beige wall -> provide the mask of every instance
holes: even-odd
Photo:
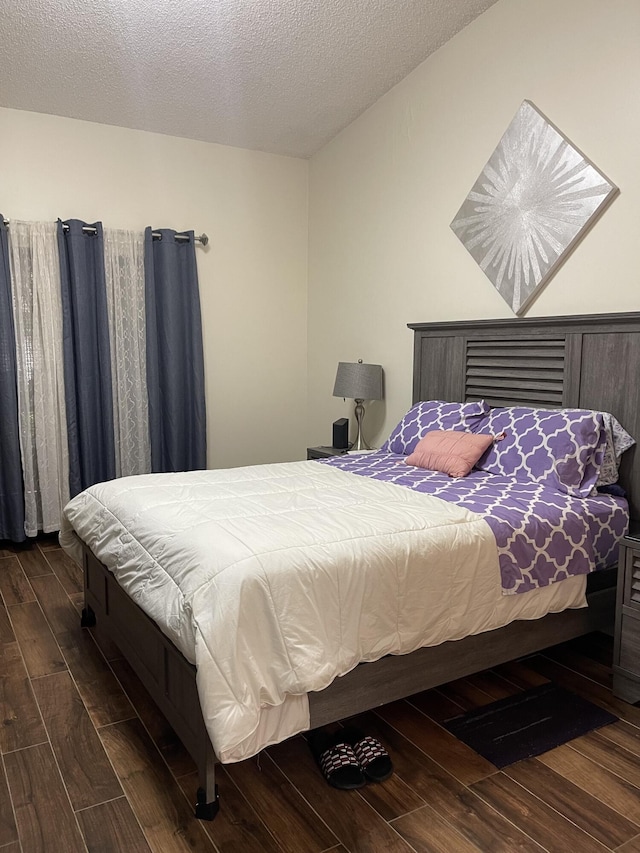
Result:
[[[139,229],[148,225],[206,232],[212,241],[207,249],[196,247],[203,317],[208,423],[209,467],[219,467],[303,458],[306,446],[306,380],[307,188],[308,166],[306,161],[45,115],[0,109],[0,210],[8,219],[43,220],[78,218],[91,222],[100,219],[106,226]]]
[[[309,441],[330,444],[330,423],[337,417],[352,414],[352,403],[330,397],[337,361],[362,359],[384,365],[387,391],[386,403],[372,403],[367,414],[370,438],[380,442],[411,403],[412,337],[406,322],[512,316],[511,312],[448,226],[521,102],[530,98],[622,191],[527,312],[528,316],[640,310],[640,279],[637,249],[640,242],[640,100],[636,89],[640,74],[640,4],[626,0],[501,0],[432,56],[314,157],[310,163],[309,274]]]

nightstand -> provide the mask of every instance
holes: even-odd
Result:
[[[622,540],[620,551],[617,587],[616,614],[613,665],[613,693],[631,704],[640,700],[640,525],[632,524],[629,532]]]
[[[307,460],[326,458],[334,456],[346,454],[349,449],[341,449],[328,446],[319,446],[307,448]]]

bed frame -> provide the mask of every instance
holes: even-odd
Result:
[[[432,399],[458,401],[485,399],[492,405],[534,405],[542,407],[578,407],[611,411],[632,435],[640,437],[640,313],[545,318],[409,324],[414,333],[413,401]],[[320,692],[309,694],[311,724],[314,728],[538,651],[594,630],[611,628],[614,620],[615,584],[588,592],[589,608],[550,614],[535,621],[517,621],[493,631],[361,665]],[[82,626],[95,626],[96,633],[116,643],[198,765],[199,785],[196,817],[211,820],[220,808],[214,774],[215,758],[201,712],[195,680],[196,670],[118,585],[112,575],[83,543],[85,592]],[[634,448],[625,454],[620,483],[628,490],[632,519],[639,519],[640,460]]]

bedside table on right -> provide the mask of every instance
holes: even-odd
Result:
[[[307,448],[307,460],[326,458],[334,456],[346,454],[349,449],[341,449],[328,446],[319,446],[315,447],[311,447]]]
[[[613,691],[615,695],[632,704],[640,700],[640,525],[632,524],[629,532],[623,539],[621,543],[618,572],[613,665]]]

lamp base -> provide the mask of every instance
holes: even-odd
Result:
[[[371,448],[365,440],[362,431],[362,423],[364,418],[365,408],[364,410],[363,400],[359,399],[355,399],[355,414],[357,425],[357,431],[356,438],[350,449],[353,450],[371,450]]]

